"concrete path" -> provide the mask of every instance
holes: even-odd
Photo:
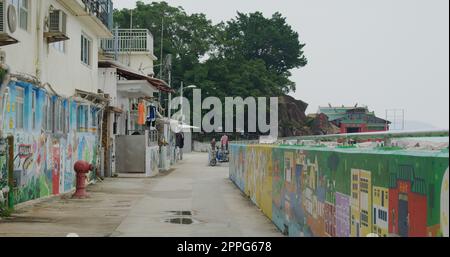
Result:
[[[175,166],[174,170],[154,178],[124,177],[107,179],[89,187],[90,198],[83,200],[73,200],[66,197],[55,197],[22,208],[15,213],[13,217],[0,220],[0,236],[65,236],[70,233],[75,233],[81,236],[149,236],[166,237],[179,236],[183,237],[248,236],[283,236],[270,221],[236,187],[228,178],[228,164],[222,164],[218,167],[207,167],[207,154],[195,153],[184,155],[185,159]]]

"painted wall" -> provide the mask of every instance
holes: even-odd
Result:
[[[119,54],[118,57],[118,61],[128,67],[132,69],[140,72],[145,75],[154,75],[154,61],[157,58],[153,56],[153,52],[152,54],[138,53],[133,53],[127,54],[129,53],[125,54]],[[154,41],[150,42],[151,46],[153,46],[153,42]]]
[[[38,77],[44,83],[49,83],[60,95],[71,96],[75,93],[75,89],[79,89],[92,92],[97,92],[98,76],[97,66],[98,60],[98,49],[99,41],[95,32],[88,27],[82,17],[76,17],[66,10],[55,0],[43,0],[41,1],[29,1],[30,6],[29,15],[29,23],[28,30],[24,30],[18,26],[17,31],[11,35],[21,42],[0,48],[6,52],[6,64],[10,65],[12,73],[24,73]],[[65,46],[65,52],[58,51],[53,45],[47,44],[43,31],[45,18],[48,16],[50,4],[56,9],[64,10],[67,15],[67,34],[70,39],[64,42]],[[81,37],[82,33],[89,37],[92,41],[91,66],[84,65],[81,60]],[[54,67],[58,67],[58,72],[55,72]],[[38,20],[38,13],[40,16]]]
[[[85,160],[95,165],[97,161],[97,148],[98,142],[97,127],[93,125],[95,122],[93,114],[95,110],[92,106],[78,103],[69,99],[59,99],[53,96],[49,96],[44,90],[35,87],[29,83],[19,82],[12,82],[9,86],[9,91],[7,99],[5,121],[3,125],[4,136],[13,134],[14,140],[14,199],[16,204],[39,198],[71,191],[75,185],[75,173],[72,165],[78,160]],[[68,128],[64,131],[48,130],[44,129],[44,122],[48,119],[44,119],[45,101],[48,96],[51,102],[61,100],[62,104],[61,112],[56,111],[48,115],[55,121],[60,116]],[[18,88],[24,88],[24,128],[17,128],[17,102],[16,95]],[[95,171],[88,174],[89,180],[95,179]],[[82,123],[77,127],[77,122],[87,120],[87,127]],[[86,112],[78,112],[77,108],[82,105]],[[35,94],[35,107],[33,112],[32,98]]]
[[[6,203],[6,196],[3,192],[7,189],[8,185],[8,178],[7,161],[8,161],[7,157],[8,151],[7,144],[7,140],[5,139],[0,138],[0,207]]]
[[[288,146],[246,145],[231,145],[230,178],[274,223],[282,231],[291,236],[308,236],[363,237],[373,233],[383,236],[448,236],[448,177],[449,157],[448,152],[431,152],[387,151],[371,149],[340,149]]]
[[[146,175],[147,177],[151,177],[159,174],[159,163],[160,159],[159,146],[158,145],[154,146],[146,147],[146,159],[145,157],[146,163]]]
[[[197,141],[193,141],[193,151],[196,152],[209,152],[210,146],[210,144],[209,143],[205,143]]]

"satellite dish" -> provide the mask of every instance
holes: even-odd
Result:
[[[17,15],[15,7],[13,5],[9,5],[8,8],[7,12],[8,22],[8,26],[11,33],[13,33],[16,31],[17,27]]]

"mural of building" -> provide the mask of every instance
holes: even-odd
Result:
[[[351,202],[351,236],[358,237],[362,236],[366,236],[372,232],[372,222],[371,218],[372,214],[372,210],[370,207],[372,204],[371,200],[372,196],[371,183],[371,172],[356,169],[352,169],[351,172],[352,193]]]
[[[336,195],[336,236],[339,237],[349,237],[350,235],[350,222],[349,224],[350,218],[350,200],[349,196],[337,192]]]
[[[381,187],[373,187],[373,232],[381,236],[386,237],[390,231],[388,231],[389,225],[388,221],[389,215],[388,216],[389,207],[388,209],[389,197],[389,189]]]
[[[440,217],[441,229],[443,236],[448,237],[449,237],[449,169],[447,169],[445,173],[441,188],[441,204],[440,202],[441,208],[441,213]]]
[[[257,206],[267,206],[267,202],[272,202],[272,208],[261,208],[264,214],[268,216],[281,231],[291,236],[348,237],[353,236],[364,237],[374,233],[381,237],[412,236],[448,236],[448,192],[448,157],[448,152],[422,152],[403,150],[383,150],[375,149],[362,152],[357,149],[315,147],[311,146],[289,146],[243,145],[235,144],[230,146],[230,179],[246,194],[255,194],[255,182],[259,171],[264,172],[263,183],[256,188],[264,193],[263,197],[249,196]],[[249,161],[249,156],[256,157],[264,162]]]

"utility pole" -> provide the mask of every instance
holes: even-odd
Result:
[[[133,27],[133,10],[131,10],[130,25],[130,31]]]
[[[171,119],[171,108],[172,94],[173,93],[169,92],[169,96],[168,105],[168,118]],[[168,82],[170,89],[171,87],[171,69],[169,69],[168,74]]]
[[[160,72],[159,76],[162,81],[163,79],[163,54],[164,36],[164,14],[162,17],[161,35],[161,41],[160,58]],[[160,90],[159,92],[159,100],[160,104],[162,100],[162,94]],[[170,86],[170,81],[169,84]],[[170,110],[170,105],[169,107]],[[170,120],[170,115],[169,118]],[[170,104],[170,100],[169,103]]]
[[[161,41],[160,58],[160,79],[164,78],[163,77],[162,75],[163,71],[163,54],[164,38],[163,40],[164,36],[164,16],[162,19],[161,37]]]
[[[183,126],[184,120],[183,105],[183,98],[184,84],[182,80],[181,82],[181,93],[180,91],[181,97],[181,122]]]
[[[118,61],[119,42],[119,37],[118,39],[119,35],[118,33],[119,31],[119,27],[116,23],[116,27],[114,31],[114,55],[115,61]]]

